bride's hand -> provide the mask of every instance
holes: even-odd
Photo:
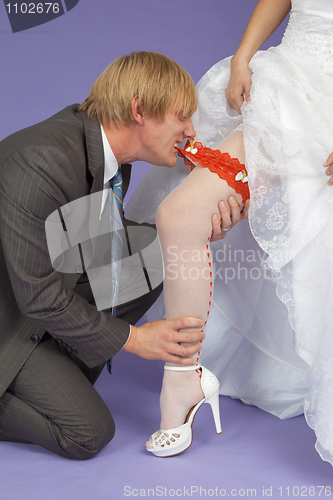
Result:
[[[224,201],[220,201],[218,205],[221,217],[220,219],[216,213],[212,217],[212,221],[213,233],[211,237],[210,241],[217,241],[225,238],[229,230],[233,227],[240,221],[248,217],[249,208],[250,204],[250,200],[246,200],[242,210],[236,199],[232,195],[228,199],[229,208]]]
[[[322,166],[327,167],[325,172],[327,176],[330,176],[330,178],[327,183],[330,187],[331,186],[333,185],[333,152],[332,152]]]
[[[240,115],[241,111],[241,107],[244,101],[244,97],[247,102],[250,102],[250,93],[252,82],[252,72],[249,67],[245,60],[240,60],[234,57],[231,62],[231,68],[230,79],[226,91],[226,96],[228,100],[230,107],[234,108]]]

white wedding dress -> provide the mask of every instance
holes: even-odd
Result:
[[[250,103],[243,104],[241,116],[229,107],[224,92],[229,79],[230,58],[220,61],[197,84],[199,108],[192,118],[197,137],[204,145],[213,148],[239,125],[243,128],[251,201],[249,221],[239,222],[222,242],[213,243],[211,247],[214,258],[214,299],[200,361],[218,376],[221,384],[220,393],[241,399],[285,419],[303,413],[318,437],[316,447],[322,458],[333,463],[333,187],[328,187],[323,164],[333,149],[333,0],[293,0],[289,23],[280,45],[255,54],[250,64],[253,75]],[[126,206],[126,216],[130,219],[153,222],[159,202],[189,174],[189,168],[179,159],[174,169],[152,167]],[[148,313],[149,321],[164,315],[163,296]]]

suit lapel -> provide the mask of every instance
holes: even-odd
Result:
[[[104,181],[104,155],[102,139],[99,122],[95,119],[91,120],[87,118],[86,112],[80,113],[83,123],[84,131],[86,139],[88,163],[88,168],[93,178],[91,193],[94,193],[102,190]]]
[[[91,191],[93,193],[103,190],[104,180],[104,171],[105,167],[104,160],[104,154],[102,138],[99,122],[95,119],[91,120],[87,118],[86,112],[82,112],[81,115],[84,127],[86,139],[88,160],[88,168],[93,177],[93,181]],[[121,168],[123,179],[123,198],[127,191],[130,179],[131,171],[131,164],[123,164]]]

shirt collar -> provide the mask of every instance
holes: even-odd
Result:
[[[118,169],[118,163],[116,159],[108,141],[102,125],[100,125],[103,145],[104,155],[104,162],[105,166],[104,171],[104,186],[101,205],[100,218],[101,218],[106,202],[108,194],[109,184],[110,179],[117,173]]]
[[[104,185],[117,173],[118,169],[118,163],[112,150],[108,141],[104,130],[102,125],[100,125],[102,137],[104,156],[105,167],[104,172]]]

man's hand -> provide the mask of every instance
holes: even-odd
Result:
[[[328,158],[324,163],[323,166],[326,167],[327,167],[325,172],[327,176],[330,176],[330,178],[327,183],[330,187],[331,186],[333,185],[333,153],[331,153]]]
[[[179,330],[193,328],[201,328],[205,322],[198,318],[188,317],[184,317],[173,320],[166,320],[164,319],[145,324],[139,327],[131,326],[131,335],[122,350],[133,353],[143,358],[153,360],[161,360],[184,365],[190,365],[195,363],[196,359],[191,357],[201,350],[202,346],[200,342],[205,338],[205,334],[200,331],[188,332],[179,332]],[[178,345],[181,343],[191,343],[191,346]]]
[[[219,218],[217,214],[213,214],[212,219],[213,235],[212,233],[211,241],[217,241],[221,239],[224,239],[228,231],[238,222],[248,217],[249,208],[250,204],[250,200],[246,200],[242,211],[236,199],[232,195],[228,199],[229,208],[224,202],[225,201],[220,201],[218,205],[221,217]]]

